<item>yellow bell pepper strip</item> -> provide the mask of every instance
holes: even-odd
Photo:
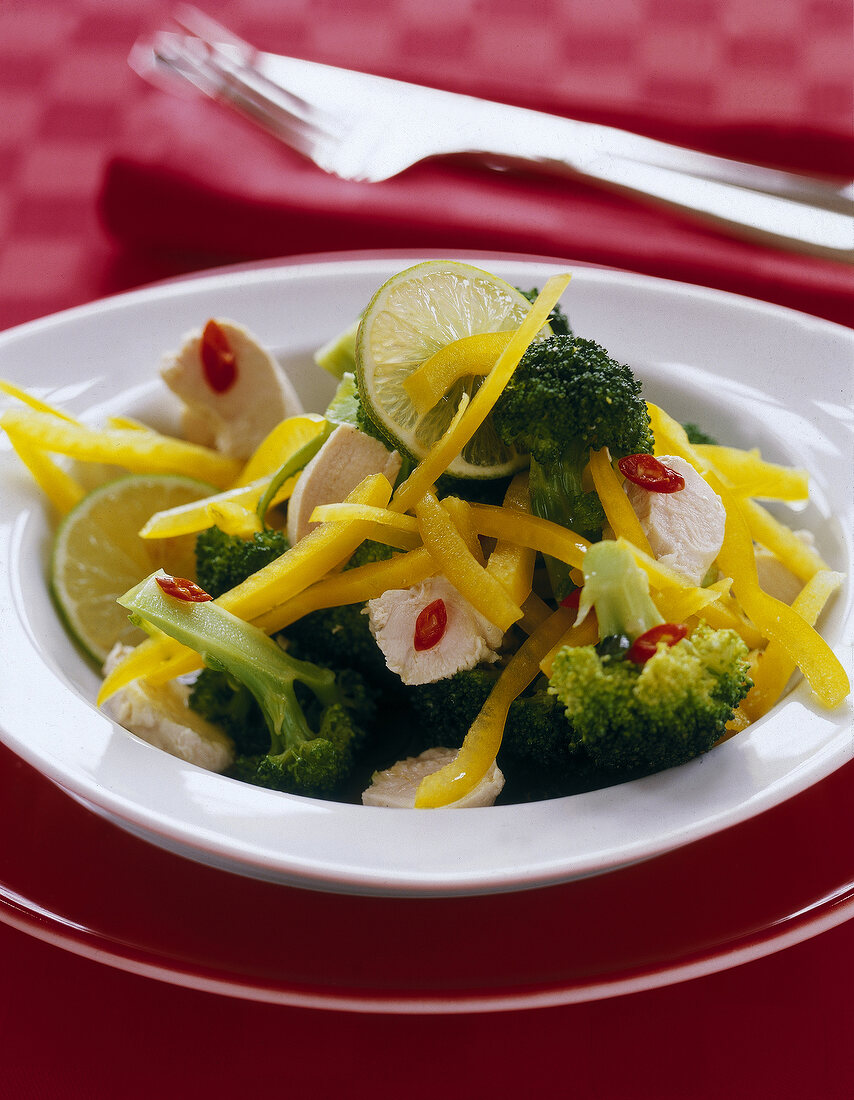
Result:
[[[364,525],[360,520],[324,524],[314,529],[279,557],[218,598],[216,602],[235,615],[251,621],[296,595],[350,557],[364,539]],[[157,672],[165,662],[174,668],[177,659],[193,652],[171,639],[159,639],[144,642],[128,655],[103,682],[98,697],[99,705],[131,680]],[[365,478],[348,496],[347,501],[384,507],[391,497],[391,485],[381,473]]]
[[[243,510],[254,509],[269,483],[269,478],[262,478],[244,487],[231,489],[178,506],[158,512],[151,516],[139,532],[139,537],[147,539],[168,538],[203,531],[215,522],[212,511],[230,506],[238,507]]]
[[[115,416],[107,418],[107,426],[112,429],[120,429],[151,432],[155,430],[149,426],[134,418],[125,416]]]
[[[522,604],[523,617],[515,624],[527,634],[531,634],[552,614],[554,609],[548,604],[536,593],[531,591]]]
[[[276,633],[313,611],[355,603],[363,603],[379,597],[388,590],[410,588],[436,574],[439,567],[425,547],[419,547],[411,552],[395,555],[389,559],[355,567],[322,579],[285,603],[277,606],[255,620],[254,624],[269,634]]]
[[[406,480],[397,488],[392,504],[394,510],[407,511],[419,500],[445,471],[454,458],[459,455],[486,419],[525,352],[547,320],[548,316],[570,281],[570,274],[562,274],[549,279],[520,326],[512,333],[511,338],[490,372],[460,415],[454,418],[446,431]]]
[[[754,721],[766,713],[777,703],[796,668],[796,664],[781,645],[772,641],[763,653],[757,656],[751,675],[753,686],[739,708],[749,721]],[[827,569],[813,575],[793,602],[792,607],[810,626],[814,626],[827,601],[841,585],[844,575]]]
[[[414,516],[392,512],[390,509],[345,503],[332,503],[316,506],[310,517],[310,522],[337,522],[345,520],[358,520],[366,524],[366,538],[401,550],[411,550],[417,547],[421,541],[417,521]]]
[[[151,635],[128,653],[102,681],[96,700],[98,707],[115,693],[133,681],[146,676],[154,670],[176,669],[175,673],[170,673],[168,679],[184,674],[181,668],[181,660],[189,654],[192,659],[189,666],[189,672],[201,666],[199,657],[186,647],[181,645],[163,633],[152,628],[147,632]]]
[[[693,444],[695,452],[728,483],[734,493],[751,497],[784,501],[807,500],[809,491],[809,478],[806,470],[780,465],[763,460],[757,448],[747,451],[732,447],[706,444]]]
[[[448,496],[442,499],[442,506],[448,513],[471,554],[481,566],[485,565],[484,551],[479,538],[471,523],[470,507],[469,503],[455,496]]]
[[[438,572],[438,566],[425,548],[420,547],[412,552],[396,555],[391,559],[361,566],[327,576],[284,603],[271,609],[253,620],[253,624],[268,634],[276,634],[312,611],[354,603],[362,603],[379,596],[389,589],[412,587]],[[174,661],[146,676],[146,682],[156,685],[202,668],[201,660],[195,652],[187,650],[177,665]]]
[[[503,587],[472,554],[449,514],[432,493],[426,493],[414,507],[423,544],[436,561],[445,577],[476,609],[501,630],[505,631],[522,616],[522,610],[510,597]]]
[[[240,462],[207,448],[162,435],[153,431],[96,429],[63,420],[51,414],[35,411],[7,410],[0,419],[3,427],[16,432],[30,445],[52,452],[58,452],[85,462],[101,462],[122,466],[135,473],[173,473],[208,482],[219,488],[224,488],[233,482],[240,470]]]
[[[837,706],[848,694],[850,687],[844,668],[825,640],[792,608],[764,592],[759,585],[751,532],[742,511],[740,501],[731,494],[714,472],[708,472],[709,482],[718,494],[726,511],[726,524],[724,541],[717,559],[720,569],[732,576],[732,589],[745,613],[770,642],[777,642],[800,669],[821,704],[829,709]]]
[[[767,638],[746,617],[729,590],[721,590],[718,599],[706,605],[698,615],[713,629],[730,629],[738,633],[750,650],[763,649],[767,643]],[[726,582],[731,585],[729,577]]]
[[[654,453],[658,455],[667,454],[680,456],[693,465],[702,475],[712,464],[704,458],[696,447],[690,443],[687,434],[681,424],[659,407],[647,401],[647,409],[650,416],[651,426],[654,438]]]
[[[327,422],[323,416],[316,414],[303,414],[287,418],[274,427],[260,443],[247,461],[235,483],[235,487],[245,486],[263,477],[268,477],[274,473],[307,443],[318,436],[326,428]]]
[[[541,660],[540,669],[547,677],[551,678],[553,662],[558,652],[567,646],[595,645],[599,639],[599,630],[595,614],[588,614],[583,621],[570,626],[553,646],[549,650]]]
[[[430,411],[459,379],[470,376],[480,376],[488,374],[510,341],[512,331],[495,332],[471,335],[453,341],[441,348],[426,360],[404,380],[403,386],[417,412],[422,415]]]
[[[7,433],[13,448],[29,471],[38,486],[59,514],[65,516],[83,497],[86,491],[75,478],[57,464],[43,451],[30,445],[16,431],[7,429]]]
[[[291,449],[280,465],[264,472],[255,480],[244,484],[242,474],[235,486],[219,494],[156,513],[148,520],[138,534],[143,538],[163,538],[202,531],[216,522],[215,511],[222,506],[236,506],[242,509],[255,509],[259,525],[253,530],[260,530],[269,508],[286,500],[291,496],[300,472],[328,436],[331,428],[323,418],[303,424],[291,421],[302,421],[308,418],[297,417],[280,423],[277,444],[279,457],[286,453],[285,441]],[[256,468],[261,469],[268,463],[259,459]],[[251,457],[247,465],[255,465]],[[289,427],[286,433],[283,428],[286,423]]]
[[[748,499],[739,492],[738,496],[743,514],[753,538],[773,553],[802,581],[807,581],[817,570],[829,568],[819,555],[757,503]],[[731,499],[735,499],[736,493],[728,486],[725,473],[711,466],[706,456],[710,453],[709,449],[691,445],[682,426],[657,406],[648,404],[655,441],[656,453],[676,453],[692,464],[711,485],[710,475],[714,474],[718,484],[728,487]]]
[[[531,548],[577,568],[582,568],[584,555],[590,544],[585,538],[551,521],[528,514],[518,513],[500,506],[475,504],[471,506],[472,523],[479,534]]]
[[[488,573],[501,583],[515,603],[523,606],[531,593],[537,551],[532,548],[499,538],[490,554],[486,567]],[[506,492],[502,505],[502,509],[524,515],[530,514],[530,505],[527,473],[521,473],[513,478]]]
[[[246,539],[263,530],[264,525],[254,509],[245,507],[235,502],[226,501],[218,504],[208,504],[207,510],[211,523],[227,534]]]
[[[20,401],[33,410],[51,415],[70,423],[79,423],[75,419],[58,408],[45,402],[13,383],[5,380],[0,380],[0,391]]]
[[[472,791],[484,777],[493,763],[499,750],[510,705],[540,673],[540,662],[556,642],[570,628],[575,612],[559,607],[523,644],[510,659],[491,691],[483,707],[470,728],[456,757],[448,764],[423,779],[417,790],[415,808],[439,808],[453,803]]]
[[[623,488],[621,480],[614,471],[607,447],[597,451],[591,451],[589,467],[595,489],[599,498],[610,526],[616,537],[623,537],[650,556],[654,557],[650,544],[639,520]]]
[[[684,623],[693,616],[704,618],[707,607],[721,598],[721,590],[715,586],[703,587],[670,588],[662,590],[651,589],[651,596],[655,605],[665,622],[674,623]]]
[[[773,554],[800,580],[805,583],[817,572],[826,571],[829,567],[813,547],[808,544],[789,528],[775,519],[768,511],[759,504],[749,499],[740,498],[740,506],[754,540],[763,546]]]

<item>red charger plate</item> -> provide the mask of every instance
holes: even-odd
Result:
[[[336,894],[281,886],[210,868],[165,852],[105,821],[0,745],[0,901],[0,921],[85,957],[180,985],[268,1002],[339,1010],[424,1013],[503,1010],[581,1002],[658,987],[735,966],[809,938],[854,916],[854,837],[849,808],[854,787],[854,761],[792,799],[744,823],[650,861],[564,885],[515,893],[463,898],[398,899]]]

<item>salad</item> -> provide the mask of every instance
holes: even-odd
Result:
[[[588,336],[575,333],[559,304],[570,277],[552,278],[539,294],[464,264],[434,261],[400,272],[381,287],[352,326],[317,352],[318,367],[336,374],[338,391],[324,413],[306,413],[274,358],[237,322],[212,317],[164,358],[161,375],[183,410],[183,440],[125,418],[91,429],[7,382],[0,385],[15,401],[0,424],[60,516],[50,576],[56,603],[70,632],[106,674],[98,701],[128,729],[170,752],[238,779],[299,794],[386,806],[476,806],[544,798],[605,786],[684,763],[739,732],[775,705],[795,673],[803,674],[822,706],[837,707],[850,691],[845,673],[814,625],[843,578],[823,563],[808,534],[785,527],[763,503],[806,499],[808,475],[710,439],[644,399],[641,379]],[[117,466],[124,473],[86,491],[79,464]]]

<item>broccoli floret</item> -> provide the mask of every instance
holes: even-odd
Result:
[[[326,608],[311,612],[288,626],[285,631],[289,652],[300,659],[316,662],[337,669],[347,668],[354,669],[377,685],[391,690],[401,681],[387,669],[384,656],[371,632],[367,615],[363,613],[364,603],[358,603]],[[346,564],[346,569],[389,559],[395,551],[390,546],[368,540],[361,544]]]
[[[251,756],[240,763],[238,772],[251,781],[295,793],[331,797],[353,770],[355,755],[365,738],[361,722],[369,711],[372,699],[353,673],[341,678],[329,669],[293,658],[260,630],[211,602],[189,602],[165,593],[155,573],[118,600],[131,611],[132,621],[150,623],[199,653],[208,667],[226,673],[252,693],[263,715],[269,734],[268,751],[253,764]]]
[[[634,646],[637,639],[663,622],[650,596],[646,575],[623,544],[605,540],[592,546],[585,557],[581,612],[593,606],[598,618],[600,641],[598,646],[564,647],[555,658],[549,689],[564,704],[571,739],[585,749],[594,763],[607,768],[642,768],[657,770],[681,764],[709,750],[721,738],[735,707],[750,689],[746,645],[733,630],[713,630],[703,623],[674,644],[659,639],[652,655],[644,659],[643,647]]]
[[[691,444],[698,444],[717,445],[718,441],[693,422],[687,422],[682,425]]]
[[[213,597],[217,598],[283,554],[290,546],[283,531],[267,528],[247,539],[235,535],[229,535],[215,525],[199,533],[195,545],[197,581],[200,586]]]
[[[653,452],[653,439],[646,404],[641,395],[641,385],[628,366],[617,362],[595,342],[571,336],[556,336],[531,344],[492,411],[494,425],[503,442],[531,455],[529,487],[532,511],[595,542],[600,536],[606,518],[596,493],[585,489],[581,479],[591,450],[607,446],[615,459],[628,454]],[[563,598],[570,589],[568,568],[549,559],[549,574],[557,598]]]
[[[547,683],[543,676],[524,694],[511,703],[505,725],[499,761],[524,762],[552,768],[565,764],[573,752],[562,704],[547,689]],[[434,682],[409,688],[407,693],[415,717],[431,744],[452,747],[459,746],[487,698],[499,675],[498,671],[492,668],[480,666]]]
[[[222,727],[235,744],[235,750],[238,756],[248,756],[266,753],[269,742],[269,735],[263,715],[257,702],[249,690],[226,673],[207,668],[201,671],[191,688],[188,703],[193,710],[209,721]]]

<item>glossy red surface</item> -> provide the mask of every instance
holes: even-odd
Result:
[[[0,917],[39,936],[124,969],[276,1003],[391,1012],[475,1011],[570,1003],[661,985],[765,954],[839,923],[854,912],[854,831],[847,827],[854,765],[760,818],[656,859],[609,874],[547,889],[474,898],[416,900],[338,895],[279,886],[194,864],[138,840],[88,811],[3,749],[0,753],[0,832],[17,840],[0,854]],[[537,933],[508,935],[508,930],[533,928]],[[461,929],[478,929],[474,935],[459,940]]]

